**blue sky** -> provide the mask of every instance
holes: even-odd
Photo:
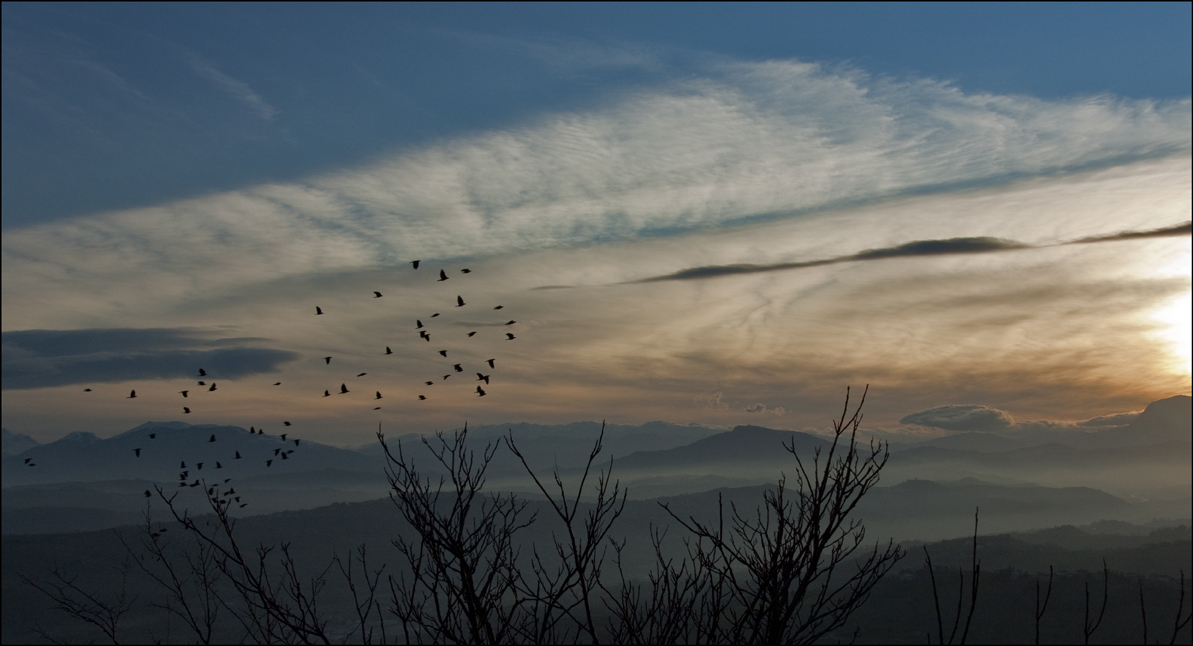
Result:
[[[71,430],[115,433],[145,421],[179,418],[178,394],[202,362],[222,374],[220,390],[186,420],[262,426],[282,415],[328,442],[363,442],[380,421],[416,431],[475,423],[601,419],[813,427],[832,413],[846,385],[872,384],[872,421],[899,433],[908,414],[941,406],[989,406],[1020,419],[1076,420],[1137,410],[1156,398],[1189,393],[1191,52],[1189,4],[725,5],[91,5],[5,3],[3,10],[3,424],[43,439]],[[490,357],[502,368],[484,399],[458,382]],[[321,397],[367,371],[351,397]],[[433,343],[416,336],[416,322],[432,330]],[[364,397],[384,392],[381,411]]]
[[[3,225],[6,229],[54,219],[299,177],[463,135],[514,126],[553,112],[582,109],[641,88],[700,73],[712,60],[798,60],[851,67],[871,75],[946,80],[965,92],[1022,95],[1051,99],[1107,94],[1129,98],[1178,99],[1190,96],[1190,4],[1182,3],[978,5],[898,4],[483,4],[309,5],[4,4]]]

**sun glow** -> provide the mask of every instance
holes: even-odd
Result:
[[[1160,325],[1157,331],[1163,341],[1169,346],[1171,354],[1168,366],[1174,372],[1187,376],[1193,375],[1193,313],[1193,292],[1187,292],[1170,300],[1163,306],[1153,312],[1153,317]]]

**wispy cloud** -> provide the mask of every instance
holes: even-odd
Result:
[[[224,73],[196,53],[184,49],[183,53],[192,70],[215,87],[231,96],[246,105],[263,119],[267,121],[272,121],[279,111],[268,103],[247,84]]]

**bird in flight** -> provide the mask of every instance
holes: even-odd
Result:
[[[381,298],[382,296],[382,294],[378,291],[374,291],[373,294],[374,294],[374,298]]]
[[[478,381],[483,380],[487,384],[489,384],[490,376],[491,375],[484,375],[478,372],[477,374],[478,380],[477,378]]]
[[[447,351],[445,350],[441,350],[437,352],[442,355],[440,356],[446,357],[447,355]]]
[[[425,401],[427,399],[425,395],[418,395],[418,399],[421,401]]]
[[[294,442],[296,446],[299,446],[300,440],[301,439],[295,439]],[[293,450],[290,451],[293,452]]]
[[[462,274],[463,273],[468,274],[466,273],[471,273],[471,270],[467,268],[463,268],[460,270]]]
[[[217,469],[221,469],[223,468],[221,463],[217,461],[216,463],[216,467]]]
[[[283,422],[284,426],[291,426],[291,424],[289,421],[285,421]]]
[[[429,385],[434,385],[434,382],[432,381],[427,381],[426,380],[425,385],[431,386]]]
[[[135,390],[132,390],[127,398],[134,398],[136,397],[136,393]]]
[[[512,325],[516,323],[516,321],[515,320],[511,320],[504,324],[507,325]]]
[[[388,355],[393,354],[393,353],[390,347],[386,345],[386,349],[384,354]]]
[[[508,340],[513,340],[516,338],[514,334],[510,333],[506,333],[507,339]]]
[[[504,306],[503,305],[499,305],[495,307],[494,306],[494,310],[498,310],[503,309]]]
[[[440,316],[440,313],[435,313],[430,317],[433,318]]]
[[[198,371],[198,376],[206,376],[207,374],[205,370],[201,368]]]
[[[425,330],[421,330],[423,331],[420,331],[420,337],[429,342],[430,340],[430,336]]]
[[[461,364],[454,364],[453,368],[454,368],[456,372],[463,372],[463,368],[462,370]]]
[[[478,333],[476,331],[472,331],[468,333],[467,336],[470,337],[471,337]]]
[[[196,465],[198,470],[201,470],[204,463],[200,462],[199,461]]]
[[[347,388],[346,389],[346,384],[342,384],[341,387],[340,394],[345,394],[349,392]]]
[[[217,383],[213,382],[208,390],[211,391],[215,391],[217,388],[216,384]]]
[[[444,270],[440,270],[440,277],[437,282],[440,282],[448,280],[449,278],[446,274]]]
[[[286,440],[286,436],[289,435],[284,433],[280,435],[281,440],[284,441]]]
[[[179,391],[179,393],[185,398],[189,397],[188,396],[189,391],[187,390]]]
[[[272,385],[277,386],[281,385],[281,382],[276,382]]]
[[[207,442],[212,443],[217,441],[216,438],[215,434],[212,434]]]
[[[416,329],[419,329],[423,328],[423,323],[422,325],[421,320],[417,320],[416,318]]]
[[[332,358],[331,356],[326,356],[328,357],[324,357],[325,361],[325,365],[329,365]]]
[[[413,268],[417,270],[421,261],[419,260],[415,260],[411,263],[413,267]]]
[[[368,374],[367,372],[362,372],[355,376],[359,377],[357,378],[362,377]]]
[[[139,458],[141,453],[141,449],[139,448],[134,448],[135,456]]]
[[[329,397],[330,395],[329,391],[325,389],[323,397]]]
[[[92,389],[88,388],[86,388],[82,391],[85,392],[92,392]]]
[[[144,496],[148,498],[152,496],[151,492],[149,490],[145,490],[144,492]]]
[[[487,362],[490,368],[494,368],[495,359],[488,359]]]
[[[382,397],[379,391],[377,391],[375,395],[375,399],[378,400],[382,398]]]
[[[151,433],[147,436],[151,439],[155,439],[156,437],[156,433]]]
[[[324,313],[323,312],[321,308],[322,307],[316,306],[316,313],[317,315],[321,315]]]
[[[465,303],[462,298],[462,296],[458,295],[457,298],[457,307],[462,307],[466,304]]]
[[[234,459],[241,459],[241,457],[242,457],[238,451],[237,452],[236,450]]]
[[[476,389],[476,391],[478,394],[478,396],[482,396],[482,397],[486,395],[486,392],[478,385]]]
[[[267,467],[270,467],[271,465],[273,460],[271,459],[269,459],[265,461]]]
[[[192,411],[188,408],[190,407],[183,407],[184,414],[190,414],[191,412]]]
[[[182,461],[179,468],[184,470],[186,469],[186,465],[184,461]]]
[[[208,385],[204,382],[206,381],[199,380],[201,381],[197,381],[197,385],[204,386]]]

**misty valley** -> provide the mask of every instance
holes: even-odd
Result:
[[[1121,643],[1141,640],[1189,643],[1193,572],[1190,397],[1161,399],[1124,424],[1033,433],[960,432],[915,442],[884,443],[878,453],[859,418],[841,417],[842,436],[742,426],[729,430],[655,422],[634,426],[586,422],[563,425],[510,424],[473,427],[435,437],[385,434],[384,441],[348,449],[225,426],[150,422],[108,439],[78,432],[46,445],[4,430],[3,487],[3,643],[323,641],[355,643],[433,641],[769,642],[954,643]],[[716,576],[748,578],[749,554],[731,552],[748,541],[800,541],[802,534],[780,534],[783,504],[799,529],[819,477],[829,472],[825,501],[848,499],[830,533],[839,538],[818,560],[843,554],[835,571],[802,564],[813,593],[800,606],[818,608],[828,620],[790,610],[779,631],[706,626],[682,613],[716,606],[727,626],[753,611],[746,596],[715,602]],[[494,596],[492,620],[507,632],[469,633],[466,610],[450,608],[454,587],[402,588],[428,574],[427,529],[438,515],[459,522],[467,539],[485,536],[484,513],[495,508],[488,531],[505,527],[507,543],[478,544],[480,568],[516,580]],[[255,592],[222,562],[213,545],[237,545],[267,583]],[[685,578],[665,563],[703,571],[705,579]],[[475,497],[452,484],[468,473]],[[759,599],[766,590],[741,584]]]

